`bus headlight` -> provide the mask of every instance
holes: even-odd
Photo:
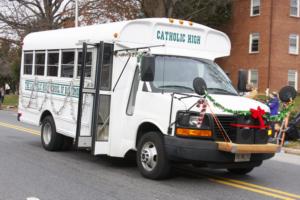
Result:
[[[199,116],[191,115],[189,118],[189,125],[192,126],[197,126],[199,120]]]
[[[192,112],[178,111],[176,118],[176,125],[179,127],[189,127],[198,128],[200,127],[197,127],[199,120],[199,113],[195,112]],[[209,129],[210,127],[210,121],[208,116],[206,114],[205,116],[202,123],[200,128],[202,129]]]

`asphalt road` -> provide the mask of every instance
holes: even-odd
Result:
[[[43,149],[40,142],[39,128],[16,122],[16,113],[7,111],[0,111],[0,200],[95,200],[110,199],[165,200],[170,199],[174,200],[197,199],[205,200],[210,199],[214,200],[254,199],[300,199],[300,157],[281,153],[274,158],[266,162],[248,175],[244,176],[236,176],[228,173],[224,170],[199,169],[188,166],[178,166],[172,179],[161,181],[153,181],[141,177],[134,163],[101,156],[96,158],[86,151],[48,152]]]

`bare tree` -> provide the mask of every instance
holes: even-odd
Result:
[[[19,43],[19,39],[24,37],[28,33],[43,30],[55,29],[61,27],[65,20],[71,17],[67,15],[70,11],[73,0],[63,1],[65,0],[2,0],[0,4],[0,24],[1,28],[0,37],[2,40],[6,40],[17,44]]]
[[[16,45],[12,45],[9,41],[5,41],[4,40],[0,41],[0,85],[4,85],[4,83],[8,83],[10,85],[13,92],[17,91],[18,84],[19,80],[19,76],[20,52],[21,54],[20,49]]]
[[[19,73],[21,46],[22,39],[29,33],[39,31],[47,30],[70,27],[74,27],[75,13],[75,0],[0,0],[0,82],[4,77],[6,81],[11,83],[17,87],[19,77]],[[81,25],[86,25],[111,21],[117,21],[129,19],[133,19],[140,15],[140,6],[139,1],[135,0],[79,0],[79,17]],[[9,54],[5,54],[5,52],[9,52]]]
[[[19,40],[29,33],[44,30],[56,29],[63,27],[70,27],[74,26],[74,22],[75,0],[1,0],[0,5],[0,39],[8,41],[19,45]],[[112,21],[117,21],[136,18],[140,13],[140,3],[136,0],[79,0],[79,14],[80,24],[84,25]]]
[[[139,0],[143,11],[146,17],[173,17],[173,12],[175,5],[178,1],[179,0]]]
[[[167,17],[178,18],[182,19],[189,20],[212,26],[218,26],[224,23],[230,19],[231,15],[231,2],[234,0],[186,0],[182,1],[176,0],[139,0],[141,4],[142,11],[146,17]]]
[[[110,22],[126,20],[134,19],[141,15],[140,3],[136,0],[82,0],[80,4],[80,20],[81,24],[94,24],[106,22]]]

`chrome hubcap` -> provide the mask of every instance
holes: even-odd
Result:
[[[157,163],[157,150],[153,142],[148,142],[143,145],[141,153],[141,161],[144,168],[145,169],[148,171],[151,171],[156,167]]]
[[[46,145],[48,145],[50,143],[52,131],[51,126],[49,123],[46,123],[43,128],[43,140]]]

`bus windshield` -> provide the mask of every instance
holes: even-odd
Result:
[[[170,56],[156,56],[155,63],[155,71],[154,80],[151,85],[157,89],[173,92],[194,92],[193,85],[193,81],[196,77],[200,77],[204,79],[206,83],[207,87],[208,93],[213,94],[218,94],[237,95],[236,91],[233,87],[230,80],[220,67],[215,63],[211,61],[200,59],[180,57]]]

